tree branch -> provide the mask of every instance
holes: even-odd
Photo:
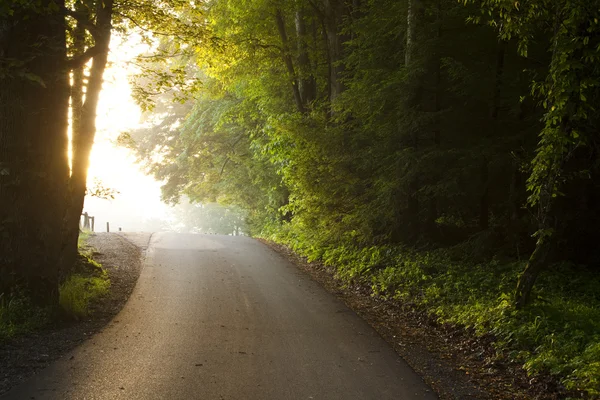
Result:
[[[314,1],[310,0],[308,0],[309,3],[316,13],[317,13],[318,17],[324,20],[326,16],[325,15],[325,14],[318,6]]]
[[[67,59],[66,65],[68,70],[72,70],[80,67],[84,65],[92,58],[101,52],[101,48],[95,46],[90,48],[89,48],[83,53],[68,60]]]
[[[64,15],[69,16],[76,20],[78,24],[85,28],[96,40],[99,33],[98,29],[94,23],[89,19],[89,15],[87,14],[75,11],[63,6],[61,9]]]
[[[292,58],[289,52],[288,37],[285,28],[285,23],[283,15],[280,9],[276,9],[275,18],[283,47],[282,57],[287,68],[295,102],[299,112],[304,114],[306,110],[303,103],[298,86],[298,82]]]
[[[229,156],[227,155],[225,156],[227,157],[221,168],[219,176],[219,179],[221,179],[223,173],[226,166],[230,160]]]
[[[158,31],[154,31],[145,27],[144,26],[129,15],[124,14],[117,11],[114,11],[113,13],[122,17],[130,21],[134,25],[138,28],[145,32],[148,32],[157,35],[171,37],[175,37],[179,39],[183,39],[183,37],[175,33],[162,32]]]

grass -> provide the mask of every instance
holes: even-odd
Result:
[[[80,233],[78,237],[78,248],[80,252],[85,248],[87,247],[87,241],[91,233],[91,231],[90,231],[86,229],[80,231]]]
[[[61,311],[67,318],[78,320],[88,315],[90,303],[108,293],[110,288],[110,282],[107,272],[103,269],[101,265],[92,259],[92,249],[88,247],[86,243],[90,233],[85,231],[80,234],[78,242],[79,254],[78,260],[71,273],[59,287],[59,303]]]
[[[51,313],[49,309],[45,309],[34,307],[26,297],[18,294],[9,297],[0,293],[0,343],[9,339],[38,329],[46,325],[51,319]]]
[[[97,277],[88,277],[77,274],[72,275],[60,286],[59,295],[59,305],[66,316],[77,320],[88,315],[90,302],[108,293],[110,286],[110,282],[104,270],[102,275]]]
[[[110,282],[107,274],[100,264],[91,259],[91,253],[85,245],[89,232],[84,232],[79,236],[78,246],[81,252],[73,273],[67,277],[59,287],[59,314],[69,319],[79,319],[89,314],[90,304],[96,299],[107,294],[110,287]],[[56,315],[50,307],[42,308],[34,306],[24,294],[17,290],[10,295],[0,294],[0,343],[9,339],[38,330],[52,322]]]
[[[484,263],[457,262],[446,251],[418,252],[400,247],[382,246],[363,248],[341,245],[335,246],[298,240],[298,236],[286,232],[268,238],[287,245],[300,254],[336,267],[339,278],[348,282],[369,283],[375,295],[411,303],[442,323],[462,326],[480,336],[487,335],[494,338],[495,358],[518,362],[531,375],[542,373],[551,374],[568,389],[582,391],[595,398],[600,396],[600,277],[586,268],[565,263],[556,265],[542,275],[536,285],[534,302],[524,310],[516,311],[512,304],[512,298],[518,277],[524,266],[523,262],[500,262],[492,259]]]

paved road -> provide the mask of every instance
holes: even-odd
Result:
[[[431,391],[422,381],[369,326],[343,304],[266,246],[250,238],[202,235],[154,234],[149,244],[145,266],[129,302],[107,328],[23,385],[12,390],[2,399],[195,399],[210,400],[231,399],[247,400],[326,399],[436,399]]]

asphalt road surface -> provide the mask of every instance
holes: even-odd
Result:
[[[250,238],[206,235],[154,234],[148,247],[145,265],[133,294],[121,313],[101,332],[24,384],[8,392],[3,399],[215,399],[264,400],[309,399],[435,399],[433,392],[375,331],[337,299],[265,245]]]

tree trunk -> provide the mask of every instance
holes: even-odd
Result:
[[[409,68],[414,61],[417,46],[417,38],[421,20],[424,13],[424,8],[421,0],[408,0],[407,23],[406,47],[405,60],[405,65]]]
[[[505,58],[506,44],[505,40],[500,40],[497,51],[496,60],[496,67],[494,85],[493,93],[492,98],[492,105],[490,111],[490,116],[493,121],[497,120],[499,114],[500,104],[500,97],[503,80]]]
[[[521,172],[517,161],[515,161],[513,167],[508,199],[508,209],[509,213],[508,217],[507,226],[508,238],[513,249],[514,247],[517,258],[520,259],[521,247],[522,238],[526,236],[526,229],[522,221],[523,208],[524,202],[519,193],[519,192],[524,186]]]
[[[420,0],[409,0],[408,4],[407,21],[406,51],[405,56],[406,67],[414,77],[414,79],[411,85],[407,103],[410,108],[420,112],[423,92],[423,73],[414,74],[417,63],[416,50],[417,46],[418,34],[424,11],[422,4]],[[417,241],[420,235],[421,227],[419,193],[421,186],[420,178],[416,175],[409,184],[408,203],[408,207],[407,211],[410,223],[410,235],[414,241]],[[419,150],[420,142],[419,132],[416,128],[412,133],[413,148],[415,152]]]
[[[489,171],[488,160],[484,157],[481,164],[481,177],[482,193],[480,197],[479,218],[479,229],[482,231],[489,229],[489,209],[490,205],[489,186]]]
[[[84,71],[85,67],[82,65],[72,71],[73,76],[72,79],[70,101],[72,119],[71,120],[71,130],[72,136],[71,143],[74,144],[75,140],[74,134],[79,132],[84,95]],[[77,23],[73,33],[73,56],[76,57],[82,55],[85,50],[85,28],[79,23]],[[89,8],[83,7],[82,3],[78,2],[76,4],[76,11],[83,13]]]
[[[328,54],[329,58],[328,63],[330,68],[329,81],[328,85],[330,89],[329,98],[333,103],[345,89],[341,79],[344,69],[343,58],[344,54],[343,49],[343,43],[345,40],[340,31],[340,26],[343,20],[345,14],[344,10],[345,6],[343,0],[324,0],[325,18],[324,22],[327,41]]]
[[[69,192],[68,207],[64,222],[65,241],[62,253],[61,265],[63,269],[68,270],[73,267],[77,254],[77,243],[79,232],[79,221],[83,208],[87,183],[87,173],[89,166],[89,159],[96,131],[95,123],[97,107],[102,86],[104,72],[107,63],[111,34],[111,25],[113,1],[109,0],[98,1],[97,10],[95,45],[99,48],[99,52],[94,56],[90,70],[85,96],[85,101],[81,107],[80,118],[77,125],[73,124],[73,152],[71,176],[69,183]]]
[[[441,81],[441,61],[442,57],[441,50],[442,26],[442,0],[438,0],[436,22],[437,26],[436,33],[436,42],[433,66],[434,72],[434,83],[432,111],[434,112],[433,143],[435,147],[439,150],[441,143],[441,133],[442,123],[440,115],[441,107],[442,88]],[[435,195],[431,195],[429,202],[429,212],[427,224],[430,233],[434,235],[436,228],[436,221],[438,217],[438,202]]]
[[[491,125],[489,131],[493,137],[497,137],[498,125],[498,119],[500,107],[500,98],[503,80],[506,42],[501,40],[498,45],[496,56],[496,64],[494,82],[490,112],[490,121]],[[480,207],[479,230],[487,230],[489,227],[489,211],[490,207],[489,180],[489,161],[484,157],[481,167],[481,177],[482,193],[480,199]]]
[[[281,10],[277,9],[275,15],[276,22],[283,48],[283,59],[287,69],[293,93],[295,103],[298,111],[302,113],[306,113],[299,88],[298,81],[290,51],[289,43],[285,25],[285,21]]]
[[[17,290],[23,291],[38,305],[56,305],[58,298],[58,271],[61,242],[61,226],[68,173],[67,140],[68,86],[68,75],[65,69],[66,52],[65,21],[59,14],[48,11],[63,1],[42,0],[37,10],[32,10],[33,6],[14,6],[14,16],[0,19],[0,57],[12,58],[24,62],[10,73],[0,75],[0,292],[9,295]]]
[[[418,177],[415,177],[411,182],[409,186],[408,211],[407,209],[408,216],[410,223],[410,231],[409,235],[410,239],[414,242],[418,241],[421,234],[420,204],[419,199],[420,181]]]
[[[305,108],[311,104],[316,98],[316,80],[313,73],[308,50],[306,27],[304,11],[301,7],[296,13],[295,21],[297,37],[298,57],[299,89],[302,102]]]
[[[552,245],[549,236],[538,240],[535,250],[531,255],[523,272],[519,279],[515,294],[515,306],[518,310],[524,308],[530,301],[533,287],[539,275],[546,267],[546,262]]]

